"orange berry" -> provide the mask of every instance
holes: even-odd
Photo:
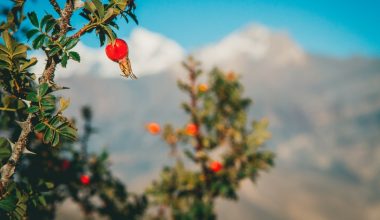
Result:
[[[223,165],[218,161],[214,161],[209,165],[209,169],[213,171],[215,173],[220,171],[223,167]]]
[[[236,80],[236,74],[234,72],[230,71],[231,72],[228,72],[226,76],[227,80],[232,81]]]
[[[151,133],[153,135],[154,135],[158,134],[161,130],[160,125],[156,123],[152,122],[148,124],[147,124],[146,128],[150,134]]]
[[[198,132],[198,128],[195,124],[191,123],[187,125],[186,129],[186,133],[191,136],[193,136],[197,134]]]
[[[90,177],[87,175],[81,175],[80,178],[80,182],[84,185],[89,185],[90,183]]]
[[[199,85],[198,88],[199,92],[203,92],[202,93],[207,91],[208,89],[208,85],[204,83],[203,83]]]

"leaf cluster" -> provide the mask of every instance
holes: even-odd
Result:
[[[128,23],[130,17],[137,25],[138,23],[137,17],[134,12],[136,7],[133,1],[127,0],[129,1],[113,0],[106,4],[104,4],[99,0],[94,0],[90,1],[86,1],[84,4],[84,8],[80,15],[84,18],[90,22],[85,30],[89,32],[95,31],[99,38],[100,45],[103,46],[107,37],[108,42],[113,42],[116,37],[115,29],[118,30],[119,28],[115,18],[119,15]]]
[[[40,22],[35,12],[28,13],[28,17],[30,21],[34,28],[30,30],[25,34],[30,41],[32,38],[32,43],[33,49],[44,49],[49,57],[54,57],[56,61],[61,63],[62,67],[67,67],[67,62],[70,58],[75,61],[80,62],[80,55],[76,52],[71,50],[76,46],[79,41],[79,38],[73,38],[62,35],[64,36],[57,37],[61,30],[58,22],[52,15],[48,14],[43,17]]]
[[[69,106],[69,101],[54,94],[55,91],[65,88],[57,85],[54,81],[55,68],[59,64],[63,67],[68,66],[68,60],[80,61],[80,54],[74,51],[82,35],[95,30],[102,44],[107,36],[110,40],[117,38],[114,29],[118,28],[116,21],[117,17],[131,18],[137,22],[134,12],[135,8],[134,3],[123,0],[111,0],[106,3],[99,0],[87,0],[84,8],[80,9],[73,8],[72,1],[67,1],[65,7],[57,10],[60,17],[55,17],[47,12],[42,16],[34,12],[24,13],[24,6],[25,0],[12,0],[13,6],[5,11],[5,20],[0,22],[1,41],[0,46],[0,135],[9,135],[9,139],[0,138],[0,164],[2,168],[5,164],[22,165],[23,161],[10,161],[10,156],[14,149],[14,142],[28,146],[33,140],[34,135],[41,136],[40,144],[48,148],[50,153],[58,158],[53,147],[62,146],[78,141],[77,136],[77,130],[73,122],[63,115],[63,111]],[[19,176],[19,179],[12,178],[4,191],[0,192],[3,196],[0,200],[0,219],[23,219],[28,214],[28,210],[33,210],[33,204],[39,207],[47,205],[39,196],[43,191],[39,186],[50,182],[36,177],[37,169],[30,173],[34,177],[24,178],[16,173],[21,169],[17,167],[15,176]],[[38,82],[31,68],[38,62],[37,58],[28,56],[28,50],[43,50],[46,55],[46,61],[45,70],[40,75]],[[81,10],[80,14],[90,22],[73,34],[70,22],[74,10]],[[27,118],[32,118],[31,122],[32,132],[24,139],[18,142],[21,129],[18,125]],[[135,204],[126,202],[126,197],[112,197],[103,196],[105,202],[119,198],[121,206],[112,207],[120,211],[133,208]],[[21,27],[26,17],[29,21],[29,30],[25,34],[29,42],[20,42],[18,36],[25,33]],[[108,184],[108,188],[122,188],[121,182],[112,177],[113,182]],[[106,175],[111,175],[109,169],[104,164],[96,167],[102,167]],[[87,163],[85,159],[75,160],[73,155],[71,159],[82,165]],[[76,186],[69,189],[78,193],[82,191],[76,182]],[[137,200],[138,207],[144,207],[144,200]],[[35,157],[42,159],[40,153],[37,149]],[[33,151],[34,147],[22,146]],[[99,182],[105,181],[103,175]],[[78,175],[79,169],[72,175]],[[58,197],[54,197],[53,201],[58,201]],[[74,156],[78,153],[70,151]],[[34,183],[35,179],[42,180]],[[116,194],[122,193],[119,189]],[[108,209],[101,211],[107,213]],[[49,211],[54,214],[54,209]],[[71,196],[76,197],[74,192]],[[19,158],[24,160],[24,156]]]

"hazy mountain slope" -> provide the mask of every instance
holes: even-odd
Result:
[[[241,200],[237,205],[223,201],[218,206],[221,219],[252,219],[252,215],[257,219],[380,219],[380,160],[380,86],[380,60],[361,57],[341,59],[311,55],[304,52],[284,33],[274,33],[256,26],[251,26],[234,33],[221,41],[195,52],[202,60],[206,69],[218,66],[241,73],[246,89],[246,95],[254,99],[255,104],[249,116],[253,117],[269,116],[273,138],[267,145],[277,153],[276,167],[269,173],[262,176],[256,185],[244,183],[241,190]],[[144,76],[136,81],[127,81],[121,78],[96,78],[96,69],[90,68],[80,77],[60,79],[59,82],[70,87],[64,94],[72,98],[72,105],[69,110],[72,115],[77,116],[79,107],[86,103],[91,103],[95,116],[95,124],[99,129],[99,135],[92,140],[93,146],[108,146],[114,162],[114,170],[134,189],[143,189],[156,174],[164,163],[169,163],[168,150],[158,139],[145,133],[144,126],[149,121],[183,123],[187,120],[179,106],[184,97],[176,87],[176,78],[184,76],[184,72],[176,66],[167,69],[166,73]],[[219,56],[222,51],[231,51],[231,53]],[[249,51],[257,48],[257,53]]]

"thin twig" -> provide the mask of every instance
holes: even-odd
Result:
[[[191,117],[194,124],[197,128],[198,130],[195,136],[197,142],[196,151],[199,151],[203,149],[202,136],[200,129],[199,131],[200,126],[200,122],[198,117],[195,112],[196,112],[197,108],[197,100],[198,102],[196,95],[196,65],[195,61],[189,59],[189,63],[184,66],[189,70],[190,85],[191,89],[190,94]]]
[[[195,148],[196,152],[200,152],[204,149],[204,145],[202,139],[203,139],[203,135],[200,129],[201,123],[200,119],[196,113],[198,109],[198,100],[196,92],[196,88],[197,68],[197,63],[191,57],[188,62],[189,63],[185,63],[185,68],[189,71],[190,89],[190,97],[191,115],[191,119],[197,129],[197,131],[195,135],[196,144]],[[207,184],[209,183],[209,179],[207,174],[209,171],[207,167],[206,161],[204,159],[198,160],[200,163],[202,170],[203,174],[205,174]]]
[[[14,112],[17,110],[15,109],[4,107],[0,107],[0,111],[9,111]]]

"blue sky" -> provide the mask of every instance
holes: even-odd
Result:
[[[269,27],[274,30],[287,31],[291,37],[306,50],[313,53],[341,56],[362,55],[380,56],[380,0],[364,0],[360,1],[346,0],[227,0],[136,0],[138,17],[140,22],[140,26],[162,34],[176,41],[185,48],[189,50],[217,41],[232,32],[251,23],[259,23]],[[48,8],[47,0],[40,0],[32,6],[40,13]],[[118,32],[121,37],[127,37],[135,25],[131,24],[123,25],[122,30]],[[86,40],[87,44],[97,46],[90,36]],[[77,18],[75,21],[80,22]]]
[[[276,30],[286,30],[302,46],[307,50],[316,53],[339,55],[364,54],[380,54],[380,0],[371,1],[335,0],[210,0],[194,0],[190,1],[182,0],[145,0],[137,1],[139,8],[137,12],[141,21],[141,25],[155,31],[160,32],[169,37],[174,39],[186,48],[192,48],[218,40],[232,31],[250,23],[255,22],[268,26]]]

